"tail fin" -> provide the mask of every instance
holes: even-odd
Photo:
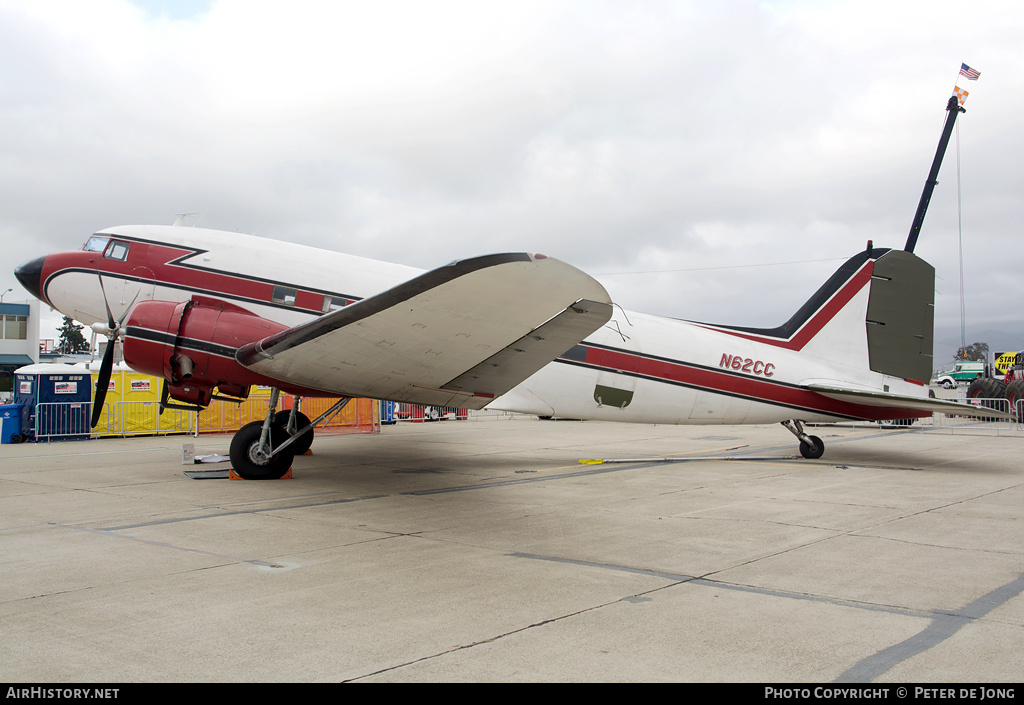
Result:
[[[934,267],[907,251],[891,250],[874,263],[866,321],[870,369],[876,372],[928,383],[933,369],[934,295]]]
[[[784,325],[769,329],[723,326],[709,326],[732,334],[861,368],[867,367],[878,373],[926,382],[932,373],[934,302],[934,268],[913,254],[905,251],[872,248],[867,249],[846,261]]]

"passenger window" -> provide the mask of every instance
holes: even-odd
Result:
[[[278,286],[275,286],[273,290],[272,299],[272,303],[282,304],[290,306],[294,306],[296,301],[297,291],[296,289]]]
[[[127,243],[112,241],[104,254],[105,258],[122,261],[126,260],[129,247]]]
[[[346,306],[352,302],[348,299],[343,297],[337,297],[326,295],[324,297],[322,311],[325,313],[333,311]]]

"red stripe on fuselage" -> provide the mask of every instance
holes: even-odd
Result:
[[[856,404],[837,400],[791,385],[713,369],[683,362],[666,360],[613,349],[592,347],[582,343],[587,351],[585,365],[597,368],[639,376],[656,381],[675,383],[711,392],[742,397],[752,401],[797,408],[810,412],[853,418],[874,420],[928,417],[931,413],[912,410],[902,410]]]
[[[157,285],[273,305],[272,296],[275,285],[297,289],[295,305],[287,308],[320,315],[324,296],[287,283],[261,281],[239,274],[227,274],[191,264],[187,260],[204,254],[207,250],[138,240],[129,237],[110,235],[111,239],[131,243],[126,261],[104,257],[102,253],[82,250],[56,253],[47,256],[42,277],[42,292],[44,296],[49,279],[67,270],[88,270],[117,277],[151,282]]]
[[[704,324],[695,324],[707,329],[754,341],[792,350],[799,351],[825,327],[853,298],[860,290],[870,282],[874,261],[869,260],[820,308],[800,327],[790,339],[783,339]]]

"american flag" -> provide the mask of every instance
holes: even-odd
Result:
[[[963,62],[960,71],[960,75],[967,77],[968,80],[976,80],[980,77],[980,72],[970,67]]]

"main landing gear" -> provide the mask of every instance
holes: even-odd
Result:
[[[279,479],[285,475],[291,467],[293,456],[307,452],[313,440],[313,429],[316,424],[337,413],[349,402],[348,398],[341,399],[313,422],[296,409],[298,399],[291,410],[276,411],[279,394],[278,388],[272,388],[268,414],[263,421],[255,421],[244,426],[235,434],[231,441],[229,455],[232,467],[236,474],[247,480]]]
[[[796,436],[800,441],[800,452],[803,457],[809,459],[816,459],[822,457],[824,450],[824,443],[819,437],[806,434],[801,421],[797,420],[781,422],[783,426]]]

